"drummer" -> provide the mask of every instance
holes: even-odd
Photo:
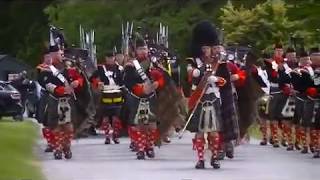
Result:
[[[112,51],[106,53],[105,59],[105,63],[98,66],[97,70],[93,74],[90,80],[92,81],[93,87],[97,87],[101,93],[100,100],[100,104],[98,110],[98,117],[101,121],[101,128],[104,132],[106,137],[105,140],[105,144],[110,144],[112,140],[116,144],[120,144],[119,138],[121,127],[122,127],[120,119],[119,119],[121,107],[123,103],[123,96],[121,87],[123,82],[122,81],[122,77],[121,68],[115,61],[115,56]]]

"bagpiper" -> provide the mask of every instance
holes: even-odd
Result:
[[[145,155],[150,158],[155,158],[154,148],[155,142],[159,137],[159,133],[157,129],[157,118],[154,113],[156,100],[156,92],[164,87],[165,81],[162,70],[151,66],[151,61],[148,54],[148,47],[145,41],[141,37],[137,36],[133,46],[135,57],[127,62],[124,68],[124,84],[127,90],[125,99],[128,113],[128,121],[130,137],[132,138],[137,152],[136,155],[139,160],[145,159]]]
[[[122,123],[120,119],[120,114],[122,105],[124,101],[123,97],[122,88],[123,83],[122,70],[122,66],[116,64],[115,60],[115,56],[113,52],[108,52],[106,55],[104,64],[99,65],[97,70],[93,74],[91,78],[91,82],[93,82],[94,86],[98,87],[101,92],[100,101],[100,106],[98,112],[99,119],[102,120],[101,124],[101,128],[105,133],[105,144],[111,144],[110,137],[110,133],[112,130],[112,139],[115,144],[119,144],[120,143],[119,139],[121,127],[122,127]]]
[[[309,56],[307,52],[303,49],[300,53],[299,62],[299,67],[295,69],[291,72],[292,83],[294,87],[296,99],[295,100],[295,110],[293,119],[296,125],[296,131],[297,134],[295,144],[296,149],[299,150],[301,149],[300,145],[302,145],[302,149],[301,153],[308,153],[307,132],[311,124],[311,120],[313,116],[313,107],[312,109],[313,99],[317,96],[317,92],[313,81],[314,73],[313,69],[311,65],[312,63]]]
[[[42,134],[44,138],[47,142],[47,146],[45,150],[43,151],[48,152],[53,152],[54,146],[54,135],[52,131],[48,126],[48,119],[44,112],[45,112],[47,100],[48,100],[48,92],[45,87],[45,85],[43,81],[44,80],[40,78],[42,74],[50,73],[50,67],[52,64],[52,58],[51,58],[49,50],[45,50],[43,57],[43,61],[36,67],[38,76],[38,81],[41,87],[40,95],[40,99],[37,108],[36,117],[37,121],[43,125],[42,132]]]
[[[189,109],[191,112],[188,122],[187,130],[196,133],[193,142],[193,146],[198,155],[198,161],[195,167],[197,169],[204,169],[205,167],[204,155],[206,142],[205,138],[205,134],[207,134],[208,146],[212,153],[211,161],[211,165],[216,169],[220,168],[220,164],[218,155],[221,144],[221,122],[222,124],[221,115],[221,101],[219,88],[225,85],[226,81],[224,78],[214,75],[220,65],[220,63],[217,58],[212,58],[212,47],[218,45],[218,36],[214,26],[209,21],[203,21],[196,25],[193,31],[193,38],[192,47],[194,59],[193,60],[194,65],[192,69],[190,65],[188,70],[191,71],[192,78],[191,79],[192,84],[191,86],[192,94],[189,101]]]
[[[52,65],[49,66],[50,71],[46,72],[40,73],[40,77],[41,81],[49,94],[47,103],[46,114],[48,118],[48,127],[53,131],[54,137],[54,159],[62,159],[62,154],[67,159],[72,158],[71,145],[71,141],[73,138],[73,133],[72,118],[75,112],[74,111],[75,91],[79,91],[82,87],[83,83],[83,79],[79,73],[74,69],[65,69],[65,65],[62,58],[63,50],[57,45],[54,43],[50,45],[50,53],[52,60]]]
[[[223,134],[222,132],[223,142],[221,151],[222,155],[219,157],[223,160],[224,154],[231,159],[234,157],[234,145],[233,141],[236,141],[236,143],[239,143],[240,139],[239,114],[238,109],[239,111],[239,97],[237,91],[245,85],[247,74],[244,70],[240,69],[235,62],[226,59],[227,67],[227,75],[224,76],[228,83],[222,88],[227,90],[221,91],[221,98],[223,99],[222,104],[222,109]],[[219,45],[214,47],[212,53],[212,57],[217,57],[221,52],[225,57],[226,51],[221,40]],[[247,102],[244,98],[242,100]]]
[[[285,65],[283,55],[283,48],[281,43],[277,43],[274,48],[274,56],[270,59],[265,61],[267,74],[268,74],[268,79],[270,83],[270,87],[268,107],[268,117],[270,121],[271,136],[273,147],[278,148],[279,146],[279,138],[278,134],[281,123],[284,118],[282,111],[286,104],[289,95],[291,94],[290,81],[288,83],[288,75],[292,69]],[[284,141],[281,144],[286,145]]]
[[[311,150],[313,150],[314,156],[312,157],[316,158],[320,158],[320,104],[319,106],[320,100],[320,52],[318,47],[316,47],[311,49],[310,53],[310,57],[314,71],[314,76],[313,80],[314,84],[313,84],[316,89],[317,93],[316,97],[314,97],[313,110],[314,108],[313,116],[311,120],[310,137]]]
[[[281,67],[281,74],[280,74],[283,78],[282,82],[287,84],[283,92],[285,94],[284,95],[288,96],[286,103],[282,111],[283,119],[282,126],[283,124],[282,134],[283,138],[282,143],[283,146],[288,146],[286,151],[290,151],[294,150],[293,133],[292,128],[293,130],[293,126],[297,126],[296,125],[293,120],[295,108],[294,88],[292,83],[291,72],[298,67],[298,63],[297,61],[295,49],[292,47],[288,47],[285,54],[284,62]]]

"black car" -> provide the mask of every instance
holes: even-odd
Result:
[[[19,92],[8,82],[4,81],[0,81],[0,118],[3,116],[12,116],[16,119],[18,120],[22,120],[22,117],[20,117],[22,110],[21,100],[21,96]]]

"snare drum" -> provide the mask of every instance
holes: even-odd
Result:
[[[123,95],[122,91],[121,91],[120,87],[117,86],[117,87],[104,86],[103,90],[102,91],[102,97],[101,102],[104,104],[122,104],[124,102]]]

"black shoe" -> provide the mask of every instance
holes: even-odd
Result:
[[[274,142],[273,145],[274,148],[279,148],[280,147],[278,143],[276,142]]]
[[[229,142],[228,144],[227,142],[225,149],[226,147],[226,154],[225,152],[226,156],[227,157],[230,159],[233,159],[234,157],[234,147],[232,143],[233,142]]]
[[[317,151],[316,150],[313,156],[313,158],[320,158],[320,150]]]
[[[116,144],[120,144],[120,142],[119,138],[113,138],[113,142]]]
[[[315,152],[315,148],[312,146],[310,146],[310,150],[312,154],[313,153]]]
[[[307,154],[308,152],[308,147],[303,147],[302,151],[300,152],[303,154]]]
[[[293,144],[289,145],[291,144],[289,144],[286,150],[289,151],[293,151],[294,149]]]
[[[218,159],[220,160],[224,160],[224,159],[226,155],[227,154],[223,151],[222,151],[218,153]]]
[[[66,160],[67,159],[71,159],[72,157],[72,153],[69,149],[69,151],[64,152]]]
[[[234,152],[232,151],[227,151],[226,153],[226,157],[230,158],[228,159],[233,159],[234,157]]]
[[[219,169],[220,168],[220,164],[219,160],[216,159],[212,157],[211,159],[211,163],[210,163],[213,168],[215,169]]]
[[[145,155],[144,152],[141,151],[137,152],[136,156],[137,154],[137,159],[140,160],[144,160],[145,159]]]
[[[105,144],[110,144],[111,142],[109,137],[106,137],[105,142]]]
[[[53,147],[49,145],[48,145],[44,151],[44,152],[48,153],[49,152],[53,152]]]
[[[288,146],[285,140],[282,140],[281,144],[283,147],[287,147]]]
[[[63,159],[62,158],[62,152],[60,151],[55,151],[53,155],[54,155],[54,159],[59,160]]]
[[[199,160],[196,165],[195,168],[198,169],[204,169],[205,167],[205,165],[204,160]]]
[[[267,139],[265,138],[263,139],[262,140],[260,143],[261,146],[263,146],[267,145]]]
[[[155,156],[154,149],[152,148],[148,149],[147,148],[146,153],[147,157],[152,158],[156,157]]]
[[[131,142],[129,146],[129,148],[130,148],[132,152],[136,152],[137,151],[136,146],[134,142]]]
[[[299,143],[296,142],[295,145],[295,149],[299,151],[301,150],[301,148],[299,144]]]
[[[271,137],[269,140],[269,144],[273,145],[274,143],[273,139]]]

